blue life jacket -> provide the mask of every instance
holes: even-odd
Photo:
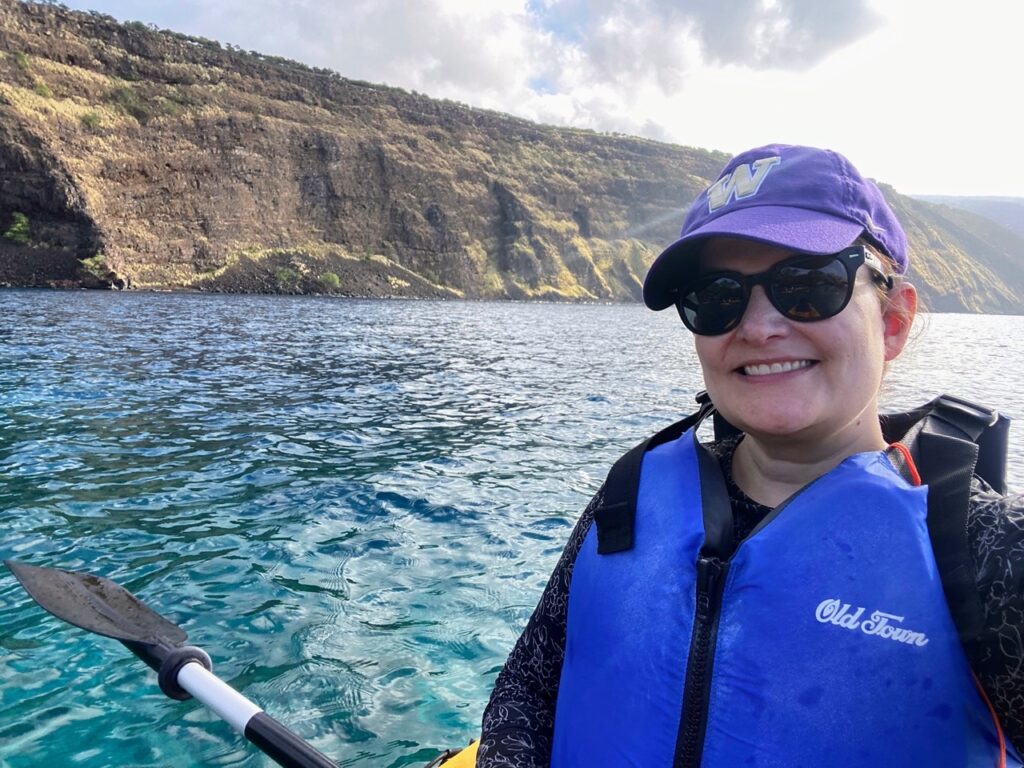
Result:
[[[1002,736],[972,676],[949,606],[929,534],[927,488],[909,485],[883,452],[854,455],[771,512],[733,552],[729,500],[717,461],[699,446],[692,430],[643,454],[627,544],[606,519],[604,547],[593,525],[575,562],[570,589],[566,646],[556,711],[552,767],[635,766],[796,766],[994,767],[1000,765]],[[1010,747],[1005,765],[1022,765]]]

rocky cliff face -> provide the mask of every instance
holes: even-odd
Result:
[[[676,236],[685,204],[717,175],[727,156],[633,138],[539,126],[516,118],[347,79],[282,60],[223,48],[216,43],[45,5],[0,0],[0,235],[0,281],[16,285],[77,285],[273,292],[317,291],[342,294],[601,300],[638,300],[642,275],[658,250]],[[950,222],[929,205],[887,192],[909,226],[917,276],[935,309],[1024,312],[1024,240],[975,222]]]

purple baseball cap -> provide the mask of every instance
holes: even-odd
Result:
[[[658,256],[647,273],[643,288],[644,303],[652,310],[662,310],[675,303],[677,290],[691,269],[702,242],[710,237],[731,237],[748,239],[804,253],[825,254],[841,251],[862,235],[892,259],[900,275],[908,269],[907,243],[904,231],[876,185],[865,179],[841,153],[809,147],[775,144],[740,153],[725,166],[717,181],[698,196],[688,212],[678,239]]]

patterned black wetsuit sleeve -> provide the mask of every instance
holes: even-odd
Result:
[[[576,557],[593,522],[594,511],[601,502],[603,487],[592,500],[579,520],[533,613],[498,677],[483,718],[476,768],[548,768],[551,756],[555,706],[565,647],[569,585]]]
[[[1024,495],[1001,496],[975,477],[968,517],[968,538],[974,561],[978,590],[983,602],[985,619],[983,632],[969,660],[1000,720],[1005,734],[1019,751],[1024,754]]]

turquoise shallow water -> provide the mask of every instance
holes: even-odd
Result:
[[[441,749],[474,736],[494,676],[530,612],[577,514],[620,451],[688,410],[701,381],[689,340],[678,320],[630,306],[343,301],[311,298],[4,291],[0,301],[0,555],[41,565],[90,570],[118,581],[179,624],[212,655],[218,673],[345,766],[419,766]],[[194,703],[174,704],[156,690],[155,676],[114,642],[64,626],[36,608],[7,572],[0,573],[0,766],[253,766],[270,764]],[[1024,318],[938,315],[908,356],[893,367],[885,395],[887,404],[907,407],[946,389],[997,404],[1011,416],[1024,417],[1024,395],[1017,386],[1024,357]],[[1024,476],[1024,434],[1015,426],[1010,482],[1018,489]]]

